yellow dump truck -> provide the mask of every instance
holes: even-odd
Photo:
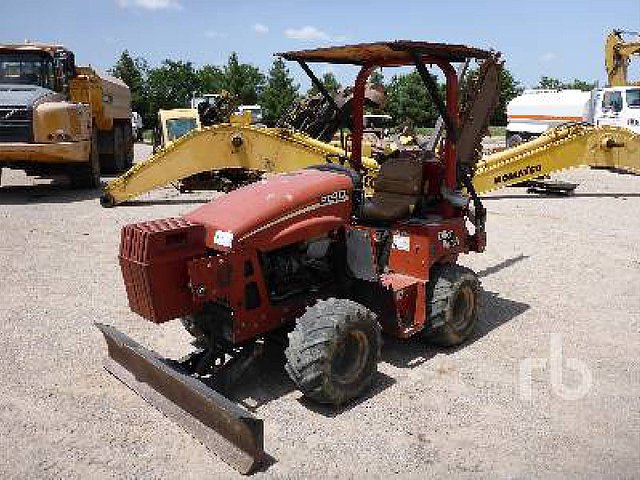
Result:
[[[70,177],[72,186],[79,188],[94,188],[99,186],[101,171],[111,173],[126,171],[133,163],[133,138],[131,126],[131,97],[129,89],[121,80],[98,73],[90,67],[76,67],[73,52],[59,45],[27,43],[29,44],[0,44],[0,173],[2,167],[22,169],[31,175],[45,176],[63,173]]]

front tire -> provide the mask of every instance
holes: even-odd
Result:
[[[289,345],[285,352],[287,360],[285,367],[288,374],[305,396],[320,403],[339,405],[359,396],[370,387],[376,375],[381,343],[380,327],[374,314],[362,305],[349,300],[332,298],[327,300],[321,300],[307,310],[297,323],[295,328],[289,335]]]
[[[431,343],[447,347],[461,344],[468,338],[473,331],[478,319],[478,304],[480,285],[477,275],[470,269],[454,264],[444,264],[433,267],[428,289],[428,307],[430,323],[433,327],[425,331],[424,338]]]
[[[100,187],[100,160],[98,146],[98,139],[97,132],[94,128],[92,134],[90,152],[88,162],[80,165],[75,165],[71,166],[70,179],[72,187],[78,189],[92,189]]]

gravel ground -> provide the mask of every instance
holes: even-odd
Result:
[[[572,198],[553,198],[529,195],[521,188],[510,188],[488,195],[488,250],[462,258],[463,263],[478,271],[484,286],[480,324],[472,341],[454,350],[435,349],[415,341],[403,343],[386,338],[376,388],[365,399],[338,411],[324,410],[303,401],[276,360],[265,360],[236,393],[265,421],[265,446],[275,461],[255,478],[426,478],[430,477],[541,478],[637,478],[640,470],[640,246],[640,177],[579,168],[557,177],[581,184]],[[157,327],[129,312],[117,262],[120,229],[125,223],[185,213],[206,199],[209,193],[181,195],[170,189],[158,191],[131,205],[104,210],[98,205],[97,192],[78,193],[32,181],[17,172],[4,171],[0,193],[0,257],[2,261],[0,324],[0,477],[5,478],[232,478],[234,471],[102,369],[105,344],[93,321],[107,322],[169,357],[187,353],[189,338],[176,321]],[[149,148],[138,145],[137,153],[144,157]]]

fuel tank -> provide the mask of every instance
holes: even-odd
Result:
[[[306,169],[292,173],[278,175],[236,190],[216,199],[186,215],[185,220],[205,226],[206,232],[206,245],[210,248],[222,251],[245,247],[250,243],[252,248],[271,250],[288,244],[322,235],[349,222],[351,217],[354,185],[350,177],[342,173]]]

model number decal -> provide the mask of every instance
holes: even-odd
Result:
[[[437,235],[438,240],[442,243],[443,248],[448,249],[453,248],[459,246],[460,243],[458,238],[453,230],[440,230]]]
[[[339,203],[346,202],[348,199],[348,194],[346,190],[339,190],[322,196],[320,200],[320,205],[324,206]]]

